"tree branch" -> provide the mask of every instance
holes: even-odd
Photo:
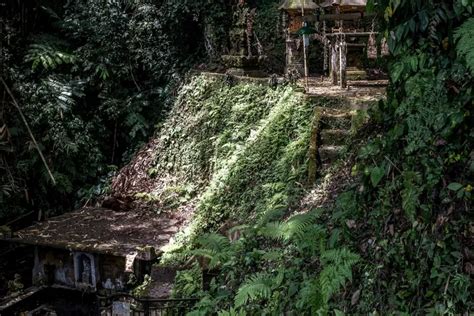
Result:
[[[21,117],[34,144],[39,154],[44,165],[47,170],[50,177],[54,185],[56,185],[56,181],[51,171],[41,150],[40,149],[36,140],[22,111],[19,105],[11,91],[6,83],[3,78],[0,75],[0,79],[4,86],[7,92],[10,96]]]

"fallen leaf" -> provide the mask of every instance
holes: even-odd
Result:
[[[361,292],[360,288],[359,290],[355,291],[352,296],[351,301],[351,306],[355,306],[359,301],[361,293]]]

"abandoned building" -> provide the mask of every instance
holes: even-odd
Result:
[[[58,288],[110,295],[114,293],[124,293],[141,282],[145,275],[150,275],[153,263],[159,258],[162,247],[166,245],[177,230],[179,225],[176,220],[162,216],[153,216],[146,212],[118,212],[102,208],[85,208],[46,220],[2,238],[6,242],[32,246],[34,253],[34,261],[31,268],[32,279],[32,286],[38,288]]]
[[[160,253],[160,248],[167,244],[176,231],[176,223],[171,219],[165,220],[161,217],[149,217],[144,213],[115,212],[111,210],[100,208],[85,208],[80,210],[55,217],[14,233],[12,237],[5,239],[11,242],[31,245],[35,246],[34,265],[32,272],[33,285],[52,284],[73,288],[94,291],[98,289],[123,290],[131,277],[141,278],[144,274],[149,274],[151,266]]]

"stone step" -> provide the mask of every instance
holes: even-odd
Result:
[[[344,145],[347,141],[351,134],[349,130],[339,129],[323,129],[321,132],[321,143],[324,145]]]
[[[323,165],[330,162],[333,162],[338,159],[341,153],[345,148],[345,146],[325,145],[324,145],[319,148],[319,153],[321,161]]]
[[[364,70],[356,69],[352,69],[348,68],[347,71],[346,76],[347,80],[366,80],[367,78],[367,72]]]
[[[333,109],[343,111],[351,111],[362,110],[367,111],[370,107],[379,102],[379,100],[375,98],[369,96],[365,97],[361,96],[357,96],[355,97],[348,97],[342,98],[336,101],[330,102],[326,105],[319,106],[320,108],[329,109]],[[306,94],[305,97],[307,99],[313,99],[317,100],[322,97],[318,95],[314,95]]]
[[[355,97],[351,98],[348,98],[347,103],[347,109],[352,110],[362,110],[367,111],[370,107],[378,102],[379,101],[368,98]]]
[[[323,129],[341,129],[350,130],[352,125],[352,119],[353,113],[346,111],[325,111],[321,117],[321,123]]]

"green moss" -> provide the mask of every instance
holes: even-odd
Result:
[[[363,110],[356,110],[354,113],[353,117],[352,115],[351,133],[355,133],[365,125],[368,123],[369,117],[367,111]]]

